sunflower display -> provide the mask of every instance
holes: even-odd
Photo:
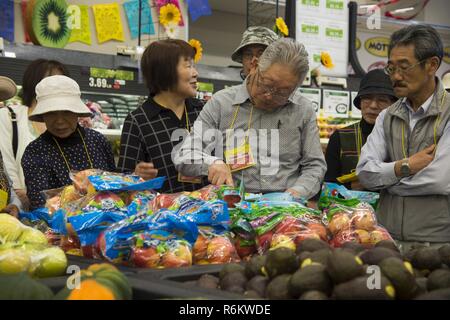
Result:
[[[276,31],[284,36],[288,36],[289,34],[289,30],[283,18],[279,17],[276,20]]]
[[[320,58],[321,62],[322,65],[327,68],[330,69],[334,68],[334,65],[331,57],[329,53],[327,52],[321,52]]]
[[[169,4],[165,5],[160,8],[159,20],[161,24],[165,27],[172,23],[178,25],[181,19],[181,14],[178,8],[173,4]]]
[[[179,29],[178,24],[174,23],[169,23],[169,24],[165,26],[165,31],[167,35],[167,37],[171,39],[175,39],[177,38],[179,33]]]
[[[189,39],[189,43],[195,50],[194,62],[196,63],[201,59],[203,50],[202,47],[201,42],[195,39],[191,39],[190,41]]]

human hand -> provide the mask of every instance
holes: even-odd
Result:
[[[351,182],[351,189],[354,190],[364,191],[365,189],[363,185],[358,181],[360,180],[355,181]]]
[[[409,157],[408,162],[409,160],[409,165],[411,174],[413,175],[415,174],[426,167],[431,163],[434,158],[434,151],[436,146],[434,144],[430,146]]]
[[[154,168],[154,167],[153,163],[144,162],[140,162],[136,167],[135,170],[135,174],[141,177],[141,178],[145,180],[149,180],[154,178],[158,175],[158,170]]]
[[[217,160],[211,165],[210,166],[208,170],[208,181],[215,185],[219,186],[225,184],[230,186],[234,186],[231,172],[229,166],[222,161],[221,160]]]
[[[15,192],[22,204],[22,209],[23,207],[24,211],[27,211],[30,206],[30,203],[25,189],[14,189]]]
[[[16,205],[11,204],[1,210],[0,211],[0,212],[5,213],[7,213],[15,217],[15,218],[19,218],[19,214],[20,210],[19,209]]]
[[[289,193],[295,198],[299,198],[301,197],[299,192],[295,190],[290,188],[291,189],[287,189],[285,192]]]

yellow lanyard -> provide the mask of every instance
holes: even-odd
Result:
[[[237,105],[236,108],[232,121],[228,130],[229,130],[227,134],[226,143],[226,144],[228,148],[228,143],[231,132],[234,128],[235,122],[239,113],[240,105]],[[254,105],[252,103],[252,105],[248,122],[248,128],[247,133],[245,139],[245,143],[247,143],[249,134],[249,129],[250,131],[251,125],[252,117]]]
[[[433,153],[437,152],[436,151],[437,143],[437,128],[440,123],[441,120],[440,113],[435,121],[433,130],[434,138],[434,142],[435,148]],[[402,150],[404,158],[408,158],[408,154],[405,144],[405,124],[406,123],[402,122]],[[444,91],[440,104],[439,111],[441,112],[442,107],[445,99],[446,97],[446,91]]]
[[[88,151],[87,146],[83,137],[79,129],[77,127],[77,131],[79,134],[83,143],[86,155],[87,155],[88,161],[90,165],[90,169],[93,169],[93,164],[91,160],[90,155]],[[56,139],[52,135],[52,137],[60,152],[64,160],[69,172],[71,171],[71,168],[67,159],[61,147]]]
[[[357,153],[358,157],[358,161],[359,161],[362,145],[362,134],[360,126],[360,123],[357,123],[357,125],[355,129],[356,143]]]
[[[191,129],[190,126],[189,117],[188,119],[188,114],[187,109],[185,104],[184,108],[186,120],[186,128],[189,133],[190,133]]]

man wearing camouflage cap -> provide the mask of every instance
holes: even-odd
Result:
[[[246,29],[244,33],[240,44],[231,56],[232,60],[238,63],[242,63],[243,67],[241,74],[243,80],[249,73],[249,72],[252,67],[256,66],[257,60],[262,54],[269,44],[270,44],[279,38],[277,34],[271,30],[265,27],[259,26],[253,26]]]

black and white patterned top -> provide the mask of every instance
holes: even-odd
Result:
[[[59,188],[68,185],[72,183],[69,172],[64,159],[59,150],[50,133],[47,131],[27,146],[22,159],[22,166],[24,171],[25,181],[27,192],[31,205],[31,210],[45,205],[45,199],[42,191]],[[105,137],[97,131],[78,126],[79,130],[85,140],[88,152],[93,164],[94,168],[109,171],[116,171],[113,152],[111,146]],[[82,140],[77,130],[72,135],[67,138],[63,139],[56,138],[72,170],[82,170],[89,169],[90,165],[85,150]]]
[[[124,172],[133,172],[138,162],[152,162],[155,168],[158,169],[158,176],[165,176],[167,179],[160,191],[166,193],[173,193],[183,191],[190,191],[198,189],[205,185],[207,181],[204,178],[201,184],[184,183],[178,181],[178,173],[175,168],[171,156],[172,150],[181,140],[171,142],[172,134],[176,129],[186,129],[186,116],[184,112],[181,120],[177,117],[173,111],[163,107],[158,104],[150,97],[147,101],[128,115],[124,123],[121,139],[120,154],[118,165],[118,169]],[[190,126],[191,128],[203,106],[202,101],[195,99],[186,99],[186,107]]]

